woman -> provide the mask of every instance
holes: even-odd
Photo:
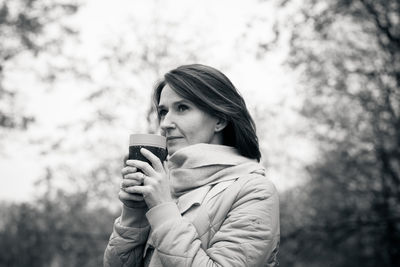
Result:
[[[113,232],[105,252],[104,266],[166,266],[170,267],[189,266],[276,266],[280,232],[279,223],[279,202],[277,192],[272,183],[266,178],[263,166],[258,163],[261,157],[254,124],[243,99],[228,78],[218,70],[207,66],[197,64],[181,66],[167,73],[155,89],[154,98],[162,133],[167,139],[168,161],[162,164],[158,158],[146,149],[140,151],[152,164],[130,159],[122,170],[123,178],[119,197],[123,204],[122,214],[115,222]]]

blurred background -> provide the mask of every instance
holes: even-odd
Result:
[[[256,122],[263,155],[262,161],[281,195],[281,239],[280,266],[400,266],[400,0],[222,0],[218,1],[204,0],[0,0],[0,266],[53,266],[102,266],[102,256],[115,219],[121,211],[117,196],[123,157],[128,151],[129,133],[156,132],[150,101],[152,87],[164,72],[180,65],[196,62],[213,66],[223,71],[241,92]]]

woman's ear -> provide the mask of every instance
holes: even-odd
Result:
[[[218,120],[215,126],[215,132],[220,132],[226,127],[228,123],[226,119],[220,118],[218,118]]]

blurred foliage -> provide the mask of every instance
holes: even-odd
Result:
[[[81,192],[69,194],[59,190],[51,197],[47,193],[41,198],[29,203],[15,204],[0,203],[0,266],[14,267],[33,266],[43,267],[48,266],[102,266],[103,253],[112,229],[113,222],[117,215],[106,208],[93,208],[89,206],[87,193]]]
[[[316,163],[307,167],[310,178],[308,184],[282,195],[282,239],[281,260],[283,266],[400,266],[400,41],[400,1],[345,0],[325,1],[306,0],[302,2],[301,11],[291,19],[290,57],[288,61],[292,67],[301,73],[303,94],[306,99],[301,113],[310,121],[310,133],[314,134],[320,145],[320,152]],[[291,1],[282,1],[282,5],[290,5]]]
[[[35,137],[29,145],[38,146],[44,169],[43,175],[36,181],[36,189],[38,198],[28,203],[16,204],[3,203],[0,207],[0,266],[50,266],[54,267],[85,266],[102,266],[103,253],[111,233],[114,220],[121,213],[115,209],[120,206],[116,187],[119,183],[122,164],[123,152],[128,152],[126,147],[121,148],[122,138],[127,138],[127,122],[138,132],[147,126],[149,131],[155,130],[150,103],[143,103],[141,92],[150,93],[136,87],[150,88],[163,70],[171,68],[178,61],[195,61],[195,49],[173,38],[176,27],[169,23],[157,25],[153,20],[150,24],[155,26],[149,30],[148,24],[141,24],[134,18],[130,18],[132,34],[123,35],[119,38],[110,38],[106,44],[104,54],[95,67],[86,62],[82,64],[61,66],[65,68],[58,72],[57,60],[68,57],[62,46],[64,41],[70,41],[70,36],[76,34],[75,30],[70,28],[63,23],[63,19],[77,12],[78,6],[68,1],[48,1],[44,0],[28,1],[32,6],[23,0],[3,2],[5,19],[0,20],[0,31],[7,33],[8,42],[0,45],[0,55],[4,54],[0,64],[5,67],[16,58],[27,53],[31,56],[37,57],[50,54],[55,63],[47,62],[50,66],[45,75],[52,76],[42,80],[43,86],[47,86],[60,77],[63,71],[71,73],[73,78],[80,79],[80,74],[90,86],[83,85],[81,89],[88,96],[81,101],[85,104],[84,114],[76,121],[62,121],[54,132],[47,132],[42,136]],[[11,88],[6,88],[0,79],[0,93],[4,92],[1,102],[8,104],[3,111],[0,106],[0,115],[4,114],[4,123],[0,123],[0,129],[27,129],[29,123],[34,122],[33,117],[12,108],[17,90],[11,94],[9,98],[5,97],[6,92],[12,92]],[[18,22],[6,12],[13,6],[15,13],[28,18],[33,27],[18,28]],[[136,116],[141,105],[146,107],[143,117],[147,115],[148,125],[136,125]],[[57,28],[56,38],[45,31],[49,27]],[[124,131],[121,139],[116,131],[121,128],[122,123]],[[139,82],[140,78],[152,82],[144,85]],[[123,120],[127,114],[131,116],[128,122]],[[83,59],[72,58],[73,63]],[[104,81],[104,71],[108,78]]]
[[[317,162],[306,169],[310,178],[308,183],[281,194],[281,228],[282,238],[280,254],[281,266],[400,266],[400,149],[400,1],[344,0],[304,0],[282,29],[275,25],[276,38],[283,38],[282,30],[290,31],[290,55],[287,63],[301,74],[301,87],[305,102],[301,114],[308,119],[310,125],[308,133],[314,135],[320,146],[320,152]],[[43,178],[37,184],[39,198],[28,203],[16,204],[0,203],[0,266],[101,266],[103,253],[109,237],[114,218],[119,214],[115,212],[116,192],[111,192],[119,177],[120,162],[110,150],[121,151],[114,144],[96,140],[89,144],[85,138],[94,139],[88,132],[93,127],[105,127],[100,121],[109,127],[118,115],[114,105],[133,107],[132,99],[141,100],[132,84],[150,88],[130,79],[139,72],[149,81],[154,81],[162,71],[176,63],[172,58],[177,58],[181,61],[196,61],[198,54],[196,49],[174,39],[173,27],[167,23],[163,27],[157,26],[150,32],[146,27],[139,31],[137,25],[133,41],[126,38],[110,40],[108,54],[102,59],[108,66],[109,84],[98,86],[94,92],[88,92],[87,100],[108,104],[111,110],[105,109],[106,104],[97,106],[99,113],[73,135],[74,142],[81,137],[80,151],[85,150],[98,161],[89,171],[82,165],[74,169],[63,160],[68,153],[78,160],[89,155],[78,155],[76,148],[63,147],[61,140],[49,147],[44,155],[57,153],[63,157],[61,165],[49,166]],[[27,53],[34,56],[49,51],[50,47],[59,47],[63,39],[46,33],[49,28],[54,26],[69,36],[75,31],[63,24],[60,19],[77,11],[78,5],[60,1],[30,0],[5,0],[0,5],[0,33],[3,38],[0,47],[0,101],[7,104],[0,106],[0,128],[26,128],[33,119],[29,114],[10,112],[16,92],[4,85],[4,70],[12,60]],[[67,191],[56,185],[55,180],[65,176],[75,185],[74,190]],[[147,113],[149,131],[155,130],[151,108]],[[280,2],[283,10],[296,0],[285,0]],[[268,52],[271,47],[260,41],[260,47]],[[119,87],[124,93],[116,94]]]
[[[30,115],[22,113],[14,108],[14,103],[16,96],[16,91],[12,88],[8,88],[4,83],[7,67],[14,59],[21,55],[28,53],[35,56],[44,51],[48,51],[52,48],[56,48],[60,46],[63,40],[63,36],[67,35],[76,34],[75,30],[65,24],[62,19],[76,13],[79,7],[76,3],[61,1],[33,0],[3,0],[0,4],[0,34],[1,38],[0,49],[0,128],[13,128],[26,129],[30,123],[36,119]]]

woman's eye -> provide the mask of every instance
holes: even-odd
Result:
[[[182,104],[178,106],[178,111],[181,112],[182,112],[188,109],[188,106],[184,105],[182,105]]]
[[[166,115],[167,113],[167,112],[164,108],[163,110],[159,110],[158,113],[159,117],[162,117]]]

